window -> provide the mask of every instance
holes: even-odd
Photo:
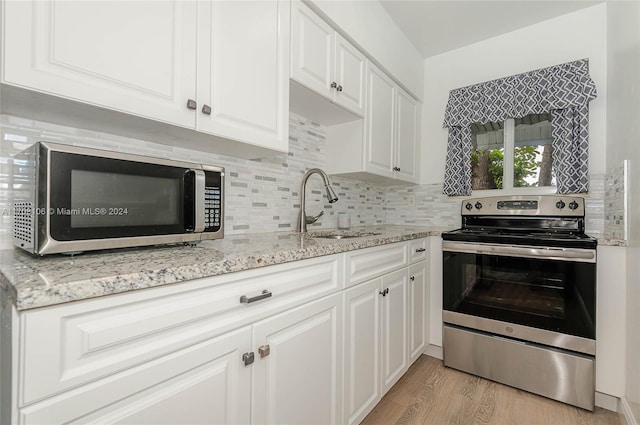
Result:
[[[472,144],[471,167],[471,178],[472,190],[480,190],[503,189],[507,190],[536,187],[556,188],[555,176],[552,167],[552,150],[551,120],[549,114],[531,114],[522,118],[514,119],[508,119],[503,122],[475,123],[471,125]]]

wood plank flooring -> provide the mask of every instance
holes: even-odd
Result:
[[[361,425],[416,425],[430,424],[465,425],[470,424],[499,425],[563,425],[567,424],[588,425],[621,425],[620,421],[616,413],[598,407],[593,413],[539,396],[452,369],[444,367],[442,361],[426,355],[422,355],[365,419]]]

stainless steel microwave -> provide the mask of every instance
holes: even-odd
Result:
[[[39,142],[15,156],[13,165],[14,217],[14,245],[36,255],[59,253],[73,253],[92,250],[179,243],[191,243],[206,239],[215,239],[224,237],[224,168],[213,166],[44,142]]]

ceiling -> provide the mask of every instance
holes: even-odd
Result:
[[[603,2],[605,0],[572,0],[550,1],[506,0],[496,1],[474,0],[380,0],[380,2],[405,35],[425,58],[506,33]]]

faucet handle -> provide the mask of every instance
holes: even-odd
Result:
[[[306,223],[309,224],[315,223],[320,217],[324,215],[324,211],[321,211],[318,215],[314,216],[306,216]]]

